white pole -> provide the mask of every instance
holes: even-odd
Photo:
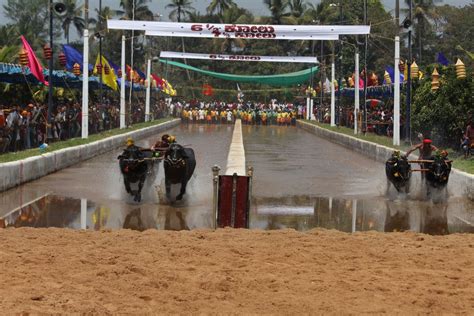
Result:
[[[148,59],[147,66],[147,81],[146,94],[145,113],[145,122],[148,122],[150,119],[150,97],[151,79],[150,81],[151,73],[151,61],[152,60]]]
[[[306,119],[309,120],[311,116],[310,117],[309,111],[310,111],[309,107],[311,102],[309,97],[306,97]]]
[[[315,118],[313,114],[314,106],[314,99],[311,98],[310,101],[310,120],[315,120]]]
[[[393,125],[393,145],[400,146],[400,75],[399,71],[400,51],[400,39],[397,35],[395,38],[395,64],[394,71],[395,69],[394,78],[394,104]]]
[[[121,81],[120,102],[120,129],[124,129],[126,124],[125,119],[126,115],[125,104],[125,84],[126,80],[125,61],[125,37],[126,36],[122,35],[121,57],[121,68],[122,76]]]
[[[334,60],[331,65],[331,109],[331,118],[330,125],[332,126],[336,126],[335,123],[335,83],[334,85],[335,79],[335,65]]]
[[[355,97],[354,120],[354,134],[358,134],[358,115],[360,107],[360,99],[359,80],[360,80],[359,75],[359,53],[355,53],[355,81],[354,85]]]
[[[357,210],[357,200],[352,200],[352,233],[356,232],[356,228]]]
[[[86,229],[87,227],[87,199],[83,199],[82,197],[81,202],[81,218],[80,216],[81,229]]]
[[[89,71],[88,67],[89,63],[89,34],[87,29],[85,29],[84,32],[83,55],[83,80],[82,103],[82,128],[81,132],[83,140],[88,138],[88,115],[89,93],[89,87],[88,83],[89,79]]]

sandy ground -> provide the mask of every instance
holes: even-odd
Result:
[[[431,236],[412,233],[357,233],[353,235],[334,231],[318,230],[302,233],[290,230],[280,231],[235,230],[225,229],[214,231],[183,231],[179,232],[148,230],[142,233],[128,230],[94,232],[59,229],[0,229],[0,264],[1,270],[0,305],[2,314],[33,313],[54,313],[135,314],[139,313],[186,314],[222,314],[373,313],[405,314],[425,313],[472,314],[474,310],[474,235]]]

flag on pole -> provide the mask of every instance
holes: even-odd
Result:
[[[63,46],[62,44],[64,54],[66,57],[66,69],[69,71],[73,71],[74,64],[76,64],[76,63],[80,65],[81,72],[83,72],[83,54],[81,53],[73,47],[69,45],[64,44]],[[89,72],[93,72],[92,71],[93,66],[89,64],[88,66]]]
[[[115,72],[115,71],[110,65],[107,60],[103,55],[101,59],[102,61],[102,65],[101,69],[102,77],[102,82],[112,89],[116,91],[118,90],[117,78]],[[98,71],[97,67],[100,63],[99,55],[98,54],[96,61],[93,74],[97,75],[101,75]],[[105,73],[105,69],[106,65],[109,69],[108,74]]]
[[[448,66],[449,64],[449,60],[440,52],[438,52],[437,55],[437,62],[441,64],[441,65]]]
[[[37,58],[34,52],[29,44],[23,35],[22,34],[21,39],[23,44],[23,48],[26,50],[28,57],[28,65],[32,74],[41,82],[48,86],[49,84],[45,79],[43,73],[43,68],[40,62]]]

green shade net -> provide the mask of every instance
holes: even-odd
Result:
[[[190,70],[207,75],[225,80],[249,83],[254,83],[278,86],[287,86],[304,83],[310,80],[310,78],[318,72],[318,66],[296,72],[274,75],[257,75],[253,76],[243,75],[237,75],[225,73],[221,73],[204,70],[188,65],[178,62],[160,59],[160,62],[174,66]]]

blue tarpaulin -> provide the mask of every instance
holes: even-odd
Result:
[[[18,64],[0,63],[0,82],[16,84],[24,84],[28,82],[33,85],[43,85],[32,74],[28,67],[23,67]],[[73,73],[61,70],[53,70],[52,81],[54,87],[64,87],[80,89],[82,88],[82,75],[78,76],[74,75]],[[89,76],[89,89],[94,90],[100,88],[100,78],[95,76]],[[133,84],[133,90],[138,91],[145,90],[144,86],[137,84]],[[43,72],[47,81],[50,81],[48,69],[44,69]],[[102,84],[103,89],[110,89],[106,84]],[[126,80],[126,87],[130,88],[130,83]],[[121,79],[119,78],[117,81],[120,88]],[[152,88],[156,89],[160,90],[157,88]]]

